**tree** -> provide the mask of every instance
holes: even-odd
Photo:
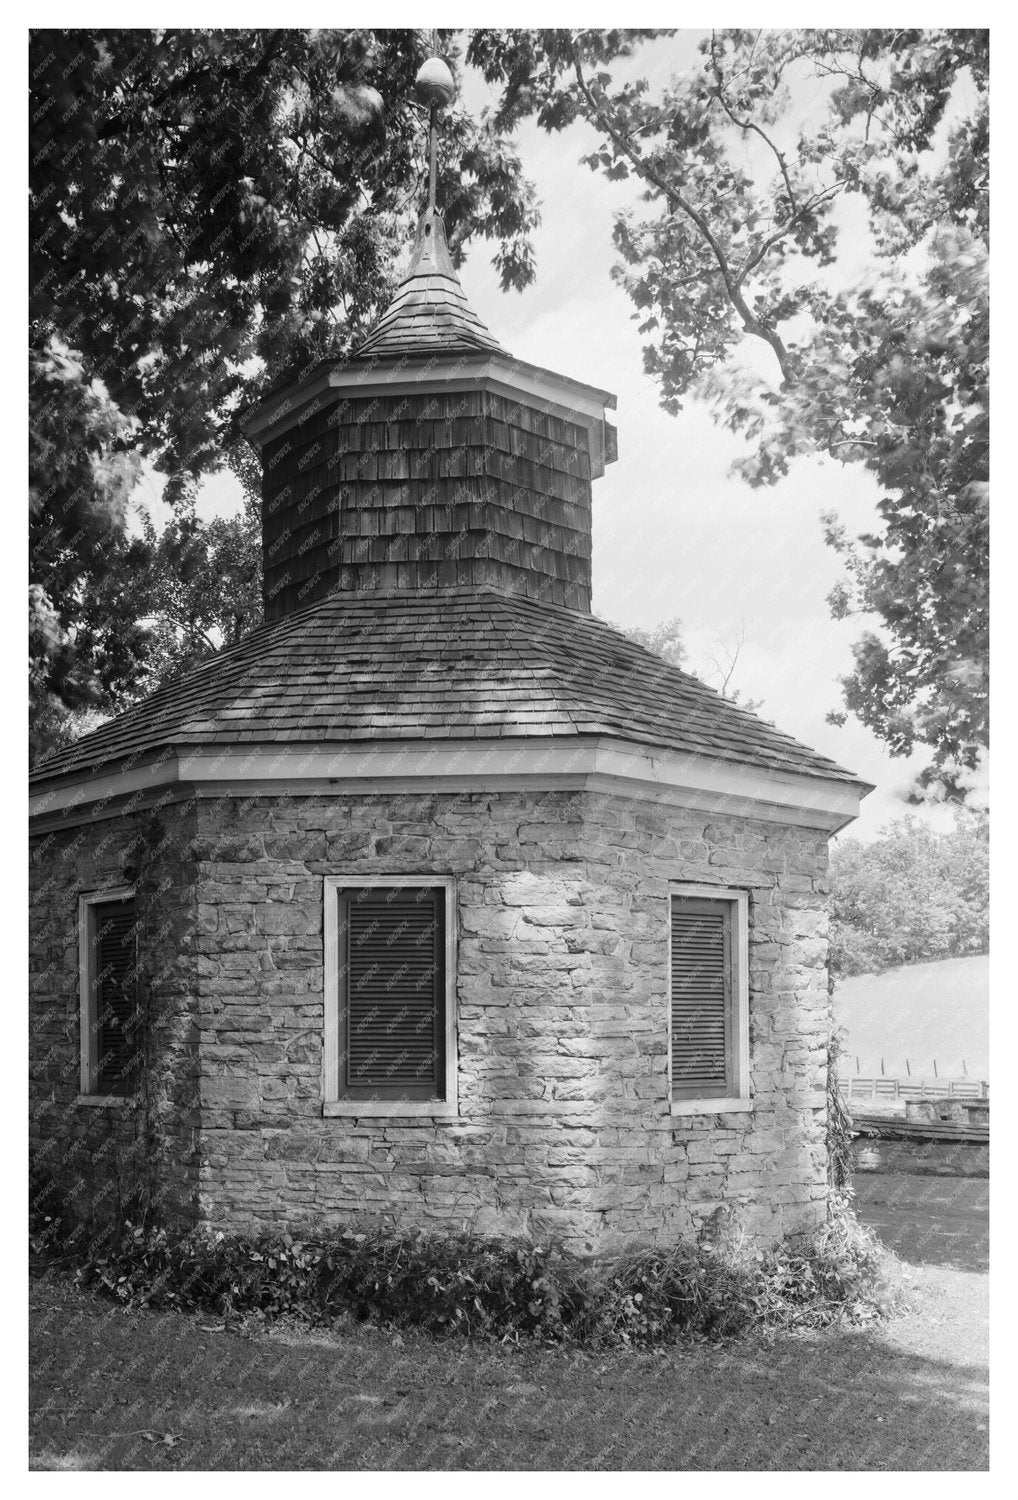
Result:
[[[988,824],[987,815],[959,809],[952,831],[940,835],[911,816],[891,823],[872,844],[846,838],[835,845],[831,861],[832,920],[831,924],[831,976],[879,971],[897,965],[988,951],[988,912],[989,895]]]
[[[742,690],[738,688],[728,691],[746,640],[745,621],[741,621],[733,636],[718,638],[712,651],[708,654],[717,682],[717,691],[750,712],[758,712],[762,706],[762,700],[750,699],[742,701]]]
[[[133,613],[138,571],[154,539],[127,537],[126,502],[141,456],[167,475],[166,499],[182,503],[200,476],[237,457],[237,414],[274,379],[300,373],[322,358],[346,353],[389,300],[395,256],[407,245],[426,170],[425,112],[414,98],[414,74],[434,44],[456,61],[452,32],[284,30],[36,30],[30,40],[30,162],[32,453],[31,675],[38,749],[87,701],[99,707],[122,703],[148,674],[146,654],[161,647]],[[498,132],[454,104],[442,117],[437,194],[457,264],[472,237],[493,239],[503,287],[525,285],[534,274],[527,234],[538,219],[517,155]],[[193,558],[198,530],[182,520],[183,530],[166,541]],[[111,628],[97,628],[90,604],[99,581]]]
[[[677,618],[672,618],[649,630],[638,626],[622,627],[613,622],[607,622],[615,629],[619,630],[629,639],[653,652],[672,665],[678,667],[683,667],[687,657],[687,652],[682,639],[682,622]]]
[[[129,426],[101,386],[89,381],[80,358],[54,340],[46,349],[32,352],[30,363],[31,434],[29,499],[31,566],[29,604],[31,755],[62,742],[76,712],[91,702],[104,706],[134,687],[144,643],[125,584],[140,566],[142,552],[127,539],[125,527],[128,498],[137,478],[138,460],[128,447]]]
[[[666,86],[613,81],[610,64],[641,37],[635,32],[483,30],[474,32],[467,55],[502,89],[494,124],[505,129],[532,113],[550,131],[582,118],[597,132],[597,145],[583,160],[612,179],[636,176],[643,189],[643,209],[617,215],[618,276],[637,308],[647,370],[659,380],[663,407],[677,413],[690,395],[709,399],[717,419],[754,442],[740,470],[752,485],[773,484],[804,453],[864,464],[881,486],[881,531],[851,542],[832,516],[826,519],[826,539],[846,557],[847,578],[830,600],[835,614],[873,613],[880,628],[862,635],[844,688],[846,705],[899,755],[924,745],[932,754],[917,791],[962,800],[987,740],[987,453],[988,32],[955,30],[725,31],[703,39],[698,64]],[[864,210],[870,238],[870,260],[863,274],[840,275],[838,256],[848,233],[840,202],[855,197]],[[820,100],[822,117],[800,121],[802,99]]]
[[[607,622],[631,640],[651,651],[673,666],[686,668],[688,653],[683,640],[682,621],[676,617],[649,629],[636,626],[623,627],[614,622]],[[721,695],[749,712],[758,712],[762,705],[762,700],[742,700],[740,689],[729,689],[741,649],[745,643],[745,626],[741,623],[734,645],[720,639],[717,645],[718,656],[710,655],[709,659],[718,682],[713,684]],[[704,679],[702,674],[691,673]]]
[[[153,687],[182,673],[222,647],[234,645],[262,621],[260,504],[248,500],[241,515],[201,523],[191,503],[181,507],[160,532],[146,513],[142,524],[150,555],[138,581],[148,634],[147,666]]]

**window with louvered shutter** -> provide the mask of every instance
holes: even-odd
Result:
[[[347,889],[340,894],[338,943],[340,1002],[340,1090],[346,1098],[427,1100],[443,1098],[445,1067],[445,891],[437,887],[402,886]]]
[[[137,952],[136,911],[133,891],[126,888],[93,896],[82,896],[79,901],[81,1068],[81,1093],[84,1098],[126,1097],[135,1094],[141,1041],[137,1008]]]
[[[729,901],[676,896],[672,898],[671,925],[671,1069],[673,1098],[679,1099],[731,1097],[736,1091],[733,1039],[733,904]]]
[[[128,1094],[134,1092],[138,1046],[135,979],[136,971],[136,922],[134,900],[104,903],[96,907],[95,982],[97,1071],[96,1091],[101,1094]]]

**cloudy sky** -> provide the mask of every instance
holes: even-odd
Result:
[[[837,678],[851,667],[850,645],[861,629],[858,621],[833,622],[825,598],[843,571],[838,558],[823,542],[819,513],[835,509],[854,535],[874,526],[877,488],[862,468],[826,460],[800,461],[785,481],[771,489],[753,490],[728,472],[743,449],[742,441],[714,426],[706,407],[692,404],[677,418],[660,410],[655,384],[643,373],[640,341],[628,296],[610,280],[612,214],[633,197],[633,184],[612,184],[577,163],[595,137],[580,123],[555,137],[525,126],[517,139],[525,170],[537,187],[543,219],[535,238],[538,280],[527,292],[502,294],[485,245],[474,247],[461,276],[467,296],[496,337],[514,355],[616,393],[619,458],[594,487],[594,611],[623,626],[650,626],[679,617],[692,671],[720,686],[714,664],[745,637],[731,685],[761,703],[763,716],[877,785],[849,834],[872,838],[889,819],[909,811],[902,798],[920,761],[892,760],[878,740],[852,719],[840,730],[825,723],[826,712],[841,705]],[[647,48],[634,72],[670,75],[693,57],[699,33],[687,31]],[[205,516],[235,509],[239,491],[228,475],[209,481],[199,509]],[[867,254],[864,231],[849,223],[834,277],[856,271]],[[482,78],[468,71],[462,82],[465,103],[481,108],[488,95]],[[772,361],[771,350],[748,340],[744,358]],[[947,821],[941,809],[923,813],[940,827]],[[820,107],[824,101],[805,97],[802,112]]]

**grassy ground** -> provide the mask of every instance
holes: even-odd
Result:
[[[878,975],[866,975],[840,980],[833,997],[836,1023],[849,1031],[843,1074],[847,1079],[858,1055],[862,1075],[879,1074],[882,1057],[888,1076],[905,1076],[907,1058],[914,1077],[933,1076],[935,1058],[941,1078],[962,1074],[963,1060],[970,1078],[988,1079],[989,1039],[989,955],[977,955],[899,967]]]
[[[911,1265],[938,1265],[985,1272],[989,1269],[989,1180],[985,1178],[960,1178],[894,1173],[856,1173],[854,1181],[857,1207],[861,1217],[875,1230],[884,1244]]]
[[[987,1278],[980,1270],[960,1268],[925,1220],[918,1236],[902,1238],[903,1271],[913,1288],[911,1310],[881,1329],[829,1333],[806,1339],[751,1340],[644,1355],[579,1356],[554,1349],[520,1350],[365,1330],[324,1335],[290,1327],[226,1329],[218,1318],[123,1312],[106,1301],[74,1292],[65,1278],[47,1275],[32,1282],[32,1467],[37,1469],[660,1470],[974,1470],[987,1466]],[[908,1218],[909,1205],[900,1187],[879,1209]]]

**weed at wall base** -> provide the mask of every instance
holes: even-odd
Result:
[[[842,1204],[825,1227],[809,1241],[749,1256],[684,1242],[670,1248],[585,1260],[557,1248],[465,1236],[442,1238],[422,1234],[344,1233],[301,1240],[289,1235],[250,1238],[199,1231],[171,1240],[166,1231],[124,1227],[116,1240],[82,1252],[80,1240],[64,1252],[79,1287],[97,1289],[128,1307],[175,1308],[271,1318],[287,1314],[317,1325],[352,1319],[385,1326],[416,1327],[443,1336],[567,1342],[586,1347],[640,1346],[730,1337],[754,1328],[814,1328],[878,1318],[891,1304],[878,1244]]]

